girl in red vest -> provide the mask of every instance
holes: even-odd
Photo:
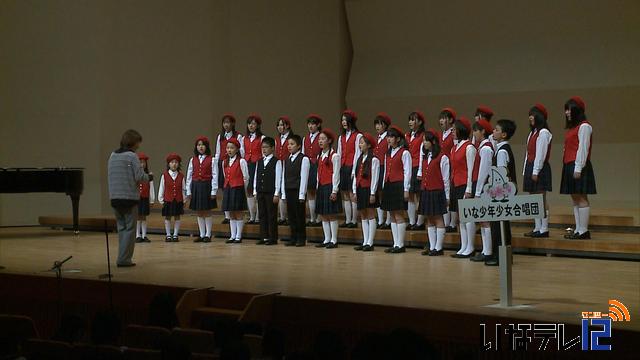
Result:
[[[222,118],[222,129],[220,133],[217,137],[215,151],[215,159],[218,164],[217,173],[218,175],[217,184],[224,184],[224,172],[222,168],[223,161],[227,159],[226,149],[226,145],[230,138],[237,138],[242,147],[244,143],[242,135],[235,129],[236,119],[234,115],[230,113],[225,113]],[[225,217],[223,224],[229,223],[229,214],[225,211]]]
[[[211,155],[209,139],[205,136],[201,136],[196,139],[194,151],[194,156],[190,159],[186,179],[186,194],[190,209],[196,211],[199,230],[199,235],[193,242],[211,242],[212,217],[211,209],[217,207],[216,196],[217,186],[217,169],[216,158]]]
[[[427,232],[429,244],[422,253],[422,255],[435,256],[443,255],[443,245],[445,233],[445,228],[443,214],[447,213],[447,209],[449,201],[450,173],[450,165],[448,155],[441,150],[439,143],[439,135],[434,129],[430,129],[424,132],[423,145],[421,152],[421,163],[419,174],[421,181],[421,194],[419,208],[419,212],[427,218]]]
[[[594,172],[590,159],[592,143],[592,127],[588,121],[585,112],[586,105],[580,96],[573,96],[565,104],[566,128],[563,155],[563,167],[560,194],[571,194],[573,202],[573,207],[576,226],[574,233],[564,236],[569,239],[590,239],[590,233],[588,229],[590,208],[588,194],[596,194],[596,188]]]
[[[362,134],[358,130],[356,125],[357,119],[357,114],[353,111],[348,109],[342,112],[341,121],[341,134],[338,139],[337,150],[341,160],[340,177],[340,187],[345,215],[345,223],[340,225],[340,227],[347,228],[357,228],[357,203],[354,201],[350,201],[352,178],[351,178],[354,161],[358,159],[360,155],[360,150],[358,146]]]
[[[250,177],[247,162],[240,155],[240,143],[237,139],[233,138],[227,142],[227,158],[223,164],[223,170],[225,173],[225,181],[222,186],[223,192],[222,209],[229,212],[230,216],[230,237],[225,243],[242,243],[242,232],[244,223],[243,218],[243,212],[247,210],[247,188]]]
[[[379,159],[374,156],[373,149],[377,142],[376,138],[366,132],[360,139],[359,146],[361,153],[353,169],[352,201],[356,202],[359,213],[360,211],[363,236],[363,244],[353,248],[358,251],[373,251],[373,242],[376,230],[375,210],[379,205],[377,191],[380,163]]]
[[[473,138],[477,148],[476,159],[474,165],[474,173],[473,177],[477,180],[475,188],[475,197],[479,198],[482,194],[490,172],[493,161],[494,153],[494,147],[491,141],[493,132],[493,129],[489,121],[481,117],[472,125],[473,133]],[[483,262],[492,257],[491,230],[489,222],[482,222],[480,232],[483,246],[482,251],[470,258],[471,261],[478,262]],[[473,247],[473,241],[476,239],[474,234],[473,236],[470,247]],[[475,235],[475,226],[473,229]]]
[[[180,218],[184,211],[184,201],[186,194],[185,178],[181,171],[181,157],[175,153],[171,153],[166,157],[167,169],[161,176],[159,185],[158,198],[159,203],[163,205],[162,210],[162,216],[166,218],[164,220],[166,235],[166,242],[178,242],[179,231],[181,222]],[[172,236],[171,229],[171,218],[174,217],[174,230]]]
[[[386,113],[382,112],[377,114],[376,118],[373,120],[377,135],[376,143],[373,150],[374,156],[380,161],[380,167],[378,179],[379,179],[377,188],[378,198],[381,198],[382,192],[382,186],[384,175],[384,166],[383,166],[386,153],[388,151],[387,130],[391,124],[391,119]],[[377,209],[378,220],[377,227],[381,229],[391,229],[391,214],[382,210],[380,206]],[[386,215],[386,222],[385,219],[385,213]]]
[[[333,248],[337,246],[337,238],[338,226],[337,215],[343,211],[342,204],[339,199],[340,167],[341,163],[339,154],[333,150],[332,146],[336,139],[335,133],[329,129],[323,129],[318,136],[318,141],[321,151],[317,158],[318,170],[317,176],[316,211],[322,222],[324,237],[324,241],[315,247]]]
[[[548,205],[546,199],[546,192],[552,190],[552,175],[549,160],[551,148],[552,135],[548,128],[547,121],[548,116],[546,108],[541,104],[535,104],[529,111],[529,118],[530,132],[528,136],[523,171],[523,190],[532,194],[543,194],[545,209],[545,217],[542,219],[534,219],[535,225],[534,230],[525,234],[525,236],[546,238],[549,237],[548,222]]]
[[[454,124],[454,134],[455,138],[458,142],[454,147],[451,154],[453,188],[451,196],[450,210],[457,213],[458,209],[458,200],[465,198],[472,198],[475,191],[475,181],[473,172],[476,156],[476,149],[471,142],[469,138],[472,130],[470,121],[464,117],[460,117]],[[450,255],[455,258],[470,258],[474,250],[474,246],[473,241],[475,237],[475,223],[471,222],[460,223],[460,229],[461,247],[457,253]]]
[[[457,115],[454,109],[449,107],[444,107],[439,114],[439,125],[441,130],[439,139],[442,152],[448,156],[449,156],[454,145],[454,125]],[[443,216],[445,225],[446,232],[456,232],[456,213],[451,212],[450,210]],[[451,194],[447,195],[451,198]]]
[[[285,164],[284,161],[289,156],[288,145],[288,137],[293,134],[289,117],[283,115],[278,118],[277,125],[277,130],[279,135],[275,137],[276,145],[276,156],[279,160],[283,168]],[[278,225],[288,225],[287,216],[287,204],[281,198],[278,205],[279,213],[279,218]]]
[[[307,189],[307,200],[309,211],[309,220],[306,224],[306,226],[321,226],[321,222],[318,222],[315,209],[316,205],[317,171],[318,167],[317,160],[321,150],[318,137],[322,129],[322,118],[316,114],[309,114],[307,117],[307,125],[309,132],[303,139],[302,153],[308,157],[310,161],[309,177]]]
[[[403,132],[399,127],[392,125],[387,132],[387,140],[389,144],[389,149],[385,156],[385,168],[383,184],[383,194],[381,206],[383,210],[391,212],[391,227],[393,239],[393,247],[385,250],[385,253],[401,253],[405,252],[404,242],[406,231],[405,217],[409,195],[411,175],[411,154],[406,150],[405,137]]]
[[[146,218],[150,213],[150,205],[155,202],[155,194],[153,181],[138,184],[139,188],[140,198],[138,206],[138,217],[136,229],[136,243],[147,242],[151,242],[147,237],[147,223]],[[145,173],[149,174],[148,165],[149,156],[139,151],[138,156],[141,165]]]
[[[256,165],[262,156],[262,140],[264,136],[261,131],[262,118],[257,114],[253,113],[247,119],[247,132],[243,139],[243,145],[240,150],[241,157],[245,159],[247,163],[250,178],[247,190],[247,202],[249,213],[249,220],[246,224],[254,224],[259,223],[259,217],[256,198],[253,195],[253,187]]]
[[[420,155],[423,142],[424,131],[425,127],[424,123],[425,119],[423,113],[419,111],[415,111],[409,114],[408,120],[408,124],[410,131],[405,134],[405,137],[412,160],[412,173],[409,193],[408,212],[409,224],[407,230],[424,230],[424,216],[421,215],[417,216],[417,211],[419,200],[420,188],[421,184],[418,178],[418,171],[420,164]]]

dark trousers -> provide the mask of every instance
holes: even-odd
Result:
[[[291,231],[291,241],[306,243],[306,233],[305,220],[306,222],[305,203],[298,200],[299,193],[299,189],[285,189],[286,196],[286,200],[288,215],[288,220]]]
[[[276,241],[278,240],[277,208],[277,204],[273,204],[273,193],[257,193],[258,210],[260,215],[260,233],[261,239]]]
[[[501,229],[500,222],[490,222],[492,242],[493,256],[498,257],[499,255],[499,247],[502,243],[501,238]],[[511,245],[511,239],[512,239],[510,223],[509,221],[504,221],[505,235],[505,245]]]

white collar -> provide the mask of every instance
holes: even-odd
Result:
[[[274,156],[273,152],[272,154],[270,154],[266,156],[263,157],[265,162],[267,162]]]
[[[508,141],[501,141],[503,142],[496,143],[497,149],[503,148],[502,147],[506,144],[508,144]]]
[[[296,160],[294,159],[298,156],[297,155],[301,153],[301,150],[299,150],[295,153],[290,155],[290,157],[292,160]]]

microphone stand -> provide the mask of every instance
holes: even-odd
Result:
[[[62,265],[68,261],[73,257],[69,255],[67,258],[61,261],[54,261],[52,268],[48,271],[54,271],[56,275],[58,291],[58,321],[61,321],[62,317],[63,308],[62,291]]]
[[[106,245],[107,263],[107,268],[108,272],[106,274],[102,274],[98,276],[99,279],[103,279],[108,278],[108,288],[109,298],[110,310],[113,311],[113,299],[112,280],[112,276],[110,262],[109,238],[108,233],[109,232],[107,220],[105,218],[104,223],[104,228]]]

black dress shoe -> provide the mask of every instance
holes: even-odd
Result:
[[[172,235],[172,241],[175,242],[179,242],[179,237],[178,235],[174,235],[173,237]]]
[[[354,250],[358,251],[362,251],[364,248],[364,246],[362,245],[357,245],[359,246],[355,246],[354,249]]]
[[[222,222],[221,224],[229,224],[230,220],[230,219],[225,218]]]
[[[389,224],[385,224],[380,227],[382,229],[387,229],[385,230],[391,229],[391,225]]]
[[[320,221],[318,221],[314,223],[314,227],[322,227],[322,222]]]
[[[362,250],[363,252],[374,251],[374,247],[369,245],[365,245]]]
[[[533,238],[548,238],[549,236],[549,232],[547,231],[545,232],[536,232],[530,236]]]
[[[349,223],[345,223],[347,222],[341,224],[340,223],[339,228],[347,228],[349,227]]]
[[[348,223],[348,228],[353,228],[351,229],[356,228],[357,228],[357,224],[355,223],[350,223],[349,225]]]
[[[286,246],[296,246],[296,242],[294,241],[289,241],[284,244]]]
[[[281,225],[285,225],[285,226],[289,225],[288,220],[285,219],[284,221],[283,219]]]
[[[242,239],[236,239],[236,241],[235,239],[233,243],[235,244],[239,244],[242,243]]]
[[[148,242],[146,243],[152,242],[148,239],[149,238],[145,236],[142,240],[144,241],[142,242]]]
[[[385,224],[377,224],[376,227],[378,229],[382,229],[384,225]]]
[[[306,242],[304,241],[299,241],[295,243],[295,247],[302,247],[306,246]]]
[[[205,243],[209,243],[211,242],[211,238],[206,236],[202,238],[202,242]]]
[[[538,231],[532,231],[522,234],[526,237],[535,237],[533,236],[539,233],[539,231]]]
[[[266,240],[262,239],[258,241],[257,240],[256,245],[264,245],[266,244]]]
[[[426,256],[430,255],[432,252],[432,250],[430,250],[426,249],[422,251],[421,254],[421,255]]]
[[[311,227],[315,224],[311,221],[307,221],[305,225],[308,227]]]
[[[579,235],[578,234],[577,232],[574,232],[570,234],[565,234],[564,237],[566,239],[577,239],[575,238]]]
[[[573,238],[578,240],[587,239],[591,239],[590,232],[591,231],[587,231],[581,234],[578,234]]]
[[[192,241],[195,243],[203,242],[203,238],[202,238],[199,236],[198,236]]]
[[[478,262],[484,262],[489,259],[489,258],[480,252],[469,259],[471,260],[469,261]]]
[[[442,249],[440,250],[434,250],[431,252],[430,252],[429,256],[440,256],[444,255],[444,251]]]
[[[452,226],[448,226],[447,228],[446,226],[446,233],[452,233],[457,232],[457,228]]]
[[[266,240],[264,243],[264,245],[277,245],[277,240]]]
[[[471,256],[472,255],[468,255],[458,254],[457,253],[449,255],[453,258],[461,259],[466,258],[470,258]]]
[[[245,225],[251,225],[256,224],[256,221],[254,220],[250,220],[246,222]]]
[[[319,243],[314,246],[317,248],[323,248],[327,246],[329,244],[327,243]]]
[[[130,263],[126,264],[117,264],[117,267],[132,267],[136,266],[136,263]]]
[[[499,261],[497,257],[492,257],[488,259],[483,263],[487,266],[499,266]]]
[[[424,231],[425,229],[425,225],[423,224],[421,225],[415,225],[413,228],[414,231]]]
[[[392,253],[393,251],[393,249],[397,248],[395,247],[391,247],[384,250],[385,253]]]
[[[406,230],[407,231],[413,231],[415,226],[416,225],[408,224],[407,223]]]
[[[166,236],[165,241],[166,242],[173,242],[173,238],[170,236]]]
[[[227,244],[231,244],[234,243],[235,239],[231,238],[230,238],[224,242]]]
[[[331,249],[339,247],[338,246],[337,244],[330,242],[330,244],[329,242],[325,248],[327,249]]]
[[[391,252],[392,253],[405,253],[406,251],[404,246],[402,247],[394,247]]]
[[[135,241],[136,243],[140,243],[144,242],[143,238],[141,237],[137,237]]]

